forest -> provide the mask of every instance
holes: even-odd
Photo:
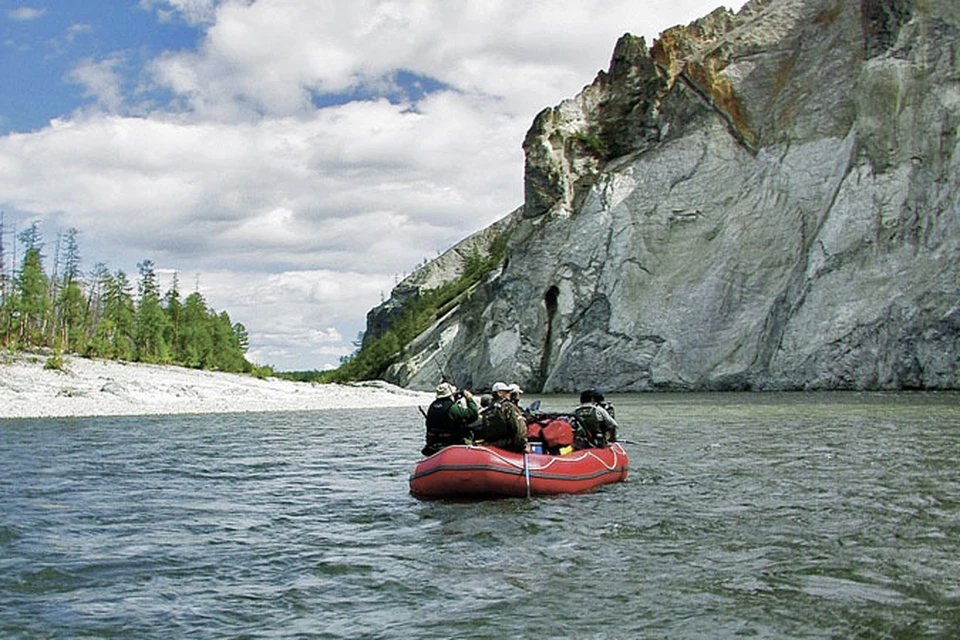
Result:
[[[47,367],[58,368],[62,363],[61,356],[66,354],[160,364],[173,364],[194,368],[235,372],[265,373],[247,361],[248,335],[242,323],[232,323],[227,311],[217,312],[209,307],[199,290],[183,298],[176,272],[169,288],[162,293],[154,262],[145,259],[137,265],[139,272],[135,282],[122,270],[111,271],[101,262],[88,273],[82,273],[77,228],[58,233],[49,274],[46,269],[43,237],[36,222],[18,233],[13,248],[14,264],[7,265],[9,250],[4,245],[3,217],[0,213],[0,345],[10,351],[49,352]]]

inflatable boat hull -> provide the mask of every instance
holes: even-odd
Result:
[[[450,498],[521,497],[545,495],[582,493],[603,485],[623,481],[627,476],[629,459],[621,444],[615,443],[606,448],[578,450],[564,456],[545,454],[518,454],[487,446],[454,445],[418,462],[410,476],[410,493],[416,497],[424,499]]]

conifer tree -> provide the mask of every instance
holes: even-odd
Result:
[[[230,318],[226,311],[217,314],[210,310],[210,317],[212,344],[212,367],[225,371],[236,372],[242,371],[244,362],[238,341],[237,335],[234,331]]]
[[[80,257],[77,239],[78,232],[77,228],[70,228],[64,233],[60,246],[62,270],[62,278],[55,307],[57,334],[55,347],[68,352],[81,352],[85,350],[86,334],[84,328],[87,305],[80,283]]]
[[[11,300],[9,285],[9,281],[6,268],[6,260],[4,240],[5,232],[5,224],[4,213],[0,210],[0,340],[6,346],[10,337],[11,321],[12,317]]]
[[[59,330],[55,347],[66,352],[81,353],[85,351],[86,345],[85,319],[86,301],[79,282],[69,281],[61,287],[59,299],[57,303],[57,323]]]
[[[233,325],[233,330],[237,339],[237,344],[240,350],[240,352],[245,354],[249,348],[249,336],[246,328],[243,324],[238,322]]]
[[[115,275],[108,274],[104,284],[103,312],[95,336],[98,349],[106,351],[97,354],[107,357],[132,361],[134,354],[135,311],[131,285],[126,275],[122,270],[118,270]]]
[[[48,279],[43,269],[43,258],[41,251],[43,244],[38,225],[35,221],[29,228],[20,233],[19,238],[25,249],[24,257],[19,276],[15,281],[15,293],[14,310],[18,342],[23,346],[45,346],[44,336],[49,313]]]
[[[174,272],[171,284],[164,297],[164,308],[167,318],[166,333],[165,338],[170,348],[173,361],[182,362],[181,337],[181,318],[183,306],[179,289],[179,278],[178,273]]]
[[[149,260],[144,260],[138,264],[140,275],[138,287],[138,294],[139,298],[136,313],[136,337],[135,341],[137,358],[141,361],[157,363],[170,361],[170,353],[166,338],[167,324],[167,318],[161,305],[159,286],[153,262]]]
[[[155,264],[147,259],[138,264],[139,276],[135,298],[132,284],[123,270],[111,273],[104,263],[98,263],[85,279],[81,275],[77,228],[70,228],[58,235],[53,267],[49,276],[44,272],[43,239],[37,221],[16,236],[24,248],[23,260],[13,277],[8,276],[4,240],[4,218],[0,211],[0,344],[24,349],[52,347],[60,351],[108,358],[179,364],[193,367],[248,372],[254,369],[244,356],[249,346],[248,330],[240,323],[233,324],[227,311],[216,313],[197,290],[182,302],[178,274],[174,274],[170,289],[161,297]]]
[[[211,333],[208,313],[205,300],[198,291],[194,291],[186,298],[182,312],[181,341],[180,357],[183,364],[193,368],[209,368],[212,363],[213,338]]]
[[[78,281],[80,277],[80,266],[81,260],[77,238],[79,231],[75,228],[69,228],[65,233],[63,238],[62,253],[62,268],[63,272],[62,279],[65,284],[73,283]]]
[[[104,293],[107,281],[111,276],[107,267],[103,262],[98,262],[88,275],[89,286],[85,314],[85,323],[86,343],[84,352],[88,355],[99,356],[104,356],[108,350],[102,343],[98,335],[100,329],[104,306]]]

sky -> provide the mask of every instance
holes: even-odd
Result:
[[[414,269],[523,204],[523,137],[538,112],[574,96],[608,66],[615,42],[624,32],[644,36],[649,46],[663,29],[693,21],[722,5],[737,11],[744,2],[701,0],[0,0],[0,207],[4,222],[3,248],[10,269],[18,232],[36,222],[43,234],[45,263],[50,268],[58,234],[76,227],[83,271],[90,273],[99,262],[136,280],[138,262],[152,260],[166,289],[176,272],[184,295],[199,289],[209,306],[248,328],[250,361],[282,371],[331,368],[352,351],[368,311],[385,299],[398,281]]]

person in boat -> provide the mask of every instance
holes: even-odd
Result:
[[[493,394],[485,393],[480,396],[479,410],[477,418],[465,427],[469,435],[472,442],[483,437],[481,435],[483,415],[489,408],[493,402]]]
[[[481,423],[477,435],[485,444],[507,450],[521,453],[527,451],[526,421],[518,406],[510,400],[510,386],[502,382],[498,382],[493,385],[493,399],[489,406],[485,408],[481,415]]]
[[[509,400],[515,405],[519,407],[520,397],[523,393],[522,388],[516,383],[514,383],[509,385],[508,389],[509,393]]]
[[[524,408],[520,403],[521,395],[525,392],[517,383],[509,384],[509,399],[514,405],[518,407],[525,420],[528,424],[536,420],[535,412],[539,409],[540,403],[536,402]]]
[[[578,423],[578,433],[576,434],[577,448],[594,448],[605,447],[610,443],[616,441],[616,433],[619,425],[614,418],[602,407],[595,402],[593,389],[583,391],[580,395],[580,405],[573,411]]]
[[[466,389],[459,393],[452,384],[444,382],[436,388],[436,397],[425,414],[426,430],[426,443],[421,452],[424,456],[432,455],[447,446],[466,443],[470,438],[466,427],[478,419],[479,409],[471,392]]]
[[[610,417],[615,419],[615,407],[605,399],[604,390],[601,388],[597,388],[593,390],[592,399],[596,405],[606,410]]]

